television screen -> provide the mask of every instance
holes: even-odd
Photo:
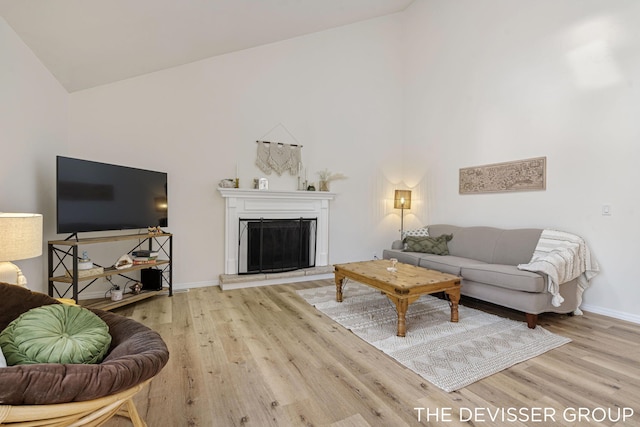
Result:
[[[167,177],[166,173],[72,158],[57,156],[56,168],[57,172],[56,186],[57,214],[57,233],[67,233],[146,228],[152,226],[166,227],[168,224]]]

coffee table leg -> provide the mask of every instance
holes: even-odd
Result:
[[[417,297],[409,299],[405,298],[398,298],[392,295],[386,294],[389,299],[395,304],[397,312],[398,319],[397,324],[397,336],[402,337],[406,337],[406,315],[408,308],[409,304],[416,300]]]
[[[455,289],[453,290],[449,290],[444,292],[448,295],[450,301],[451,311],[451,322],[457,323],[459,320],[458,309],[458,305],[460,298],[460,289]]]
[[[343,300],[343,296],[342,292],[343,286],[343,282],[345,278],[345,276],[340,275],[337,273],[335,273],[336,294],[336,301],[338,302],[342,302]]]
[[[406,333],[406,314],[408,307],[408,299],[399,299],[396,303],[398,317],[397,328],[397,336],[401,337],[405,337]]]

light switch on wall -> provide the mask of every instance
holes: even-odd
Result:
[[[602,205],[602,215],[605,216],[610,216],[611,214],[611,206],[609,205]]]

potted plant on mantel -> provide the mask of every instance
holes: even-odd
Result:
[[[346,179],[347,177],[340,173],[331,173],[328,169],[324,169],[324,170],[317,172],[319,176],[318,191],[329,191],[329,182],[341,179]]]

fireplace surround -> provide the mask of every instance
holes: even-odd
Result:
[[[313,263],[316,269],[329,268],[329,217],[330,201],[335,198],[335,193],[314,191],[290,191],[223,188],[219,187],[218,191],[225,200],[225,262],[224,266],[225,276],[235,276],[239,274],[238,268],[240,235],[239,230],[240,219],[280,219],[303,218],[316,218],[316,226],[315,259]],[[268,278],[256,278],[245,286],[258,286]],[[312,275],[303,275],[295,281],[312,280],[319,278]],[[276,281],[282,283],[287,282],[280,279]]]

